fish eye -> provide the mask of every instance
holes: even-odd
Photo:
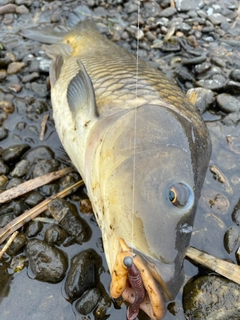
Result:
[[[176,183],[170,187],[169,190],[169,199],[172,204],[176,207],[180,208],[184,207],[189,204],[192,204],[193,200],[193,193],[191,189],[186,185],[182,183]]]

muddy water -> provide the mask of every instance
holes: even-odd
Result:
[[[61,13],[60,21],[52,24],[60,24],[68,20],[75,7],[81,3],[77,1],[66,1],[66,5],[61,5],[58,0],[51,3],[29,1],[26,7],[30,12],[18,15],[14,13],[10,24],[5,24],[2,15],[0,41],[4,48],[0,53],[3,59],[8,51],[15,55],[15,61],[25,61],[26,67],[17,73],[12,75],[8,74],[4,80],[0,82],[0,99],[12,101],[16,109],[3,123],[3,127],[9,130],[8,137],[0,142],[0,146],[4,149],[12,145],[23,143],[28,143],[31,148],[42,145],[50,147],[55,152],[55,159],[68,163],[68,159],[64,152],[55,130],[51,110],[49,88],[46,84],[48,74],[39,63],[47,63],[47,59],[38,43],[28,40],[23,40],[18,32],[22,28],[50,24],[54,12],[59,9]],[[228,228],[236,224],[232,218],[232,213],[239,200],[240,180],[240,121],[234,120],[226,125],[223,120],[226,114],[217,107],[216,102],[213,102],[209,109],[203,115],[211,135],[213,146],[213,153],[198,208],[191,243],[195,247],[223,259],[228,259],[236,263],[236,256],[237,244],[229,254],[224,245],[224,236]],[[75,309],[75,303],[71,303],[66,299],[63,288],[65,280],[56,284],[52,284],[35,280],[26,260],[26,265],[21,272],[15,273],[11,267],[11,258],[7,255],[1,260],[0,295],[0,308],[1,320],[23,319],[28,320],[65,319],[107,319],[118,320],[126,318],[126,306],[120,302],[113,302],[101,307],[106,310],[101,316],[95,312],[85,316],[79,314]],[[106,292],[109,293],[110,278],[101,244],[101,233],[91,216],[79,212],[80,216],[86,220],[92,230],[92,236],[89,242],[59,247],[67,253],[69,261],[76,253],[92,247],[102,258],[102,267],[100,273],[100,280],[104,287]],[[174,319],[185,320],[182,304],[182,290],[174,301],[169,304],[166,320]],[[169,75],[173,75],[169,63],[174,56],[154,50],[146,51],[143,46],[140,53],[145,59],[149,55],[153,57],[152,62],[162,59],[169,68],[164,67]],[[186,282],[195,275],[211,275],[205,268],[197,266],[186,260],[184,264],[186,275]],[[41,87],[34,89],[31,83],[23,83],[22,78],[35,70],[40,74],[36,81]],[[49,114],[43,142],[39,140],[40,125],[45,114]],[[106,5],[102,14],[95,10],[95,15],[102,15],[103,23],[102,29],[106,28],[107,12],[112,19],[111,10]],[[127,16],[131,17],[131,13],[124,11],[116,14],[116,24],[122,26],[122,20],[127,21]],[[134,51],[134,45],[135,39],[128,32],[128,49]],[[46,222],[43,229],[36,238],[43,239],[44,233],[49,226]],[[13,89],[15,84],[19,84],[23,87],[19,93]],[[40,101],[42,107],[35,109],[31,106]],[[120,45],[127,46],[122,36],[119,41]],[[232,95],[239,100],[239,91]],[[25,251],[17,255],[24,259]],[[139,319],[146,319],[145,315],[140,315]],[[207,12],[208,7],[204,7],[202,12]],[[180,82],[183,89],[188,89]],[[108,38],[113,37],[108,32]],[[226,92],[221,87],[220,92]],[[230,304],[235,301],[225,301]],[[113,19],[109,22],[114,25]],[[36,130],[33,134],[33,125]],[[23,127],[18,124],[25,123]],[[6,17],[11,20],[11,15]],[[216,96],[219,91],[214,91]],[[8,1],[2,1],[1,5]],[[112,7],[116,10],[116,5]],[[90,5],[88,10],[92,10]],[[100,301],[99,305],[104,302]]]

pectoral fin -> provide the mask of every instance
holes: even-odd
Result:
[[[63,59],[62,55],[59,55],[55,56],[51,64],[50,69],[50,82],[52,87],[54,86],[56,82],[59,77],[63,63]]]
[[[67,91],[67,101],[74,118],[79,116],[86,120],[86,121],[90,121],[98,116],[95,99],[94,89],[90,78],[87,73],[86,69],[80,60],[78,58],[77,63],[79,67],[79,70],[75,77],[70,81]]]

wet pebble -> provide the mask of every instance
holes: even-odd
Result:
[[[160,17],[164,17],[168,18],[172,16],[177,12],[176,8],[170,7],[167,8],[161,11],[159,15]]]
[[[11,62],[11,59],[9,57],[5,56],[4,58],[0,58],[0,68],[3,68],[5,70]]]
[[[220,75],[212,79],[208,79],[204,80],[204,79],[197,81],[197,85],[201,86],[199,87],[205,87],[203,88],[209,89],[215,91],[213,90],[218,90],[222,89],[226,86],[227,82],[226,78]]]
[[[38,160],[34,166],[33,165],[32,172],[33,178],[39,177],[48,173],[50,173],[56,171],[59,167],[59,163],[57,160],[53,159],[48,159],[50,160]]]
[[[63,199],[56,199],[52,201],[51,201],[49,205],[48,204],[48,209],[54,218],[59,224],[69,235],[73,237],[76,242],[80,244],[84,241],[88,240],[91,233],[90,229],[85,220],[81,218],[78,214],[76,207],[72,204]]]
[[[32,239],[27,242],[26,249],[29,260],[31,270],[37,279],[41,281],[53,283],[58,283],[63,279],[68,268],[68,261],[65,253],[61,250],[53,246],[48,244],[44,241],[36,239]]]
[[[183,304],[185,313],[189,319],[196,320],[204,320],[208,319],[221,320],[225,319],[238,320],[239,318],[240,302],[239,289],[239,285],[236,284],[224,278],[217,276],[204,276],[197,278],[193,279],[185,285],[184,289],[183,300]]]
[[[212,24],[216,25],[220,25],[222,23],[226,23],[227,21],[226,17],[225,17],[220,13],[214,13],[210,15],[209,14],[208,18],[211,22]]]
[[[24,5],[21,5],[16,8],[16,13],[19,14],[25,14],[29,13],[29,9]]]
[[[229,254],[235,250],[240,240],[240,228],[236,226],[231,226],[226,232],[224,236],[224,245],[225,249]]]
[[[17,216],[23,212],[27,207],[22,201],[12,201],[6,204],[2,205],[1,204],[0,211],[0,215],[8,213],[12,213]]]
[[[80,299],[76,302],[75,307],[78,312],[83,315],[86,315],[90,313],[97,305],[101,297],[101,293],[99,289],[97,288],[93,288],[84,293]]]
[[[8,117],[7,113],[0,109],[0,124],[1,126]]]
[[[11,264],[10,262],[10,267],[13,271],[14,273],[18,273],[22,271],[26,266],[27,268],[27,261],[26,257],[22,255],[17,255],[19,256],[12,257]]]
[[[13,212],[15,216],[19,216],[20,215],[29,208],[28,207],[23,201],[12,201],[13,208]]]
[[[4,128],[5,127],[0,127],[0,141],[1,141],[7,138],[8,136],[8,129]]]
[[[9,114],[12,114],[14,111],[15,110],[14,105],[12,102],[12,101],[7,100],[4,100],[0,101],[0,108],[5,112]]]
[[[33,2],[33,0],[15,0],[15,2],[18,6],[19,5],[31,6]]]
[[[30,162],[27,160],[24,159],[22,160],[16,164],[12,172],[11,171],[11,176],[14,177],[22,177],[29,172],[30,166]]]
[[[71,259],[71,263],[69,271],[66,279],[65,286],[65,291],[67,296],[72,300],[74,300],[82,296],[85,291],[96,286],[96,277],[97,267],[96,263],[99,259],[97,254],[93,249],[89,249],[83,251],[76,255]]]
[[[212,57],[211,60],[212,63],[221,68],[226,68],[226,63],[223,59],[216,57]]]
[[[6,78],[7,74],[6,70],[2,70],[4,69],[0,70],[0,81],[2,81]]]
[[[230,80],[230,82],[229,80],[226,86],[226,92],[228,92],[236,94],[240,94],[240,82],[238,82]]]
[[[10,4],[7,4],[3,6],[0,7],[0,15],[2,15],[10,13],[15,13],[17,7],[18,6],[12,3],[8,3]]]
[[[25,159],[32,163],[33,162],[44,159],[45,160],[49,159],[53,159],[54,157],[54,153],[49,147],[45,146],[39,146],[34,148],[33,148],[28,151],[23,157]]]
[[[202,63],[206,61],[206,57],[207,56],[203,55],[199,57],[189,58],[183,58],[181,62],[182,62],[182,65],[194,65]]]
[[[177,1],[176,4],[178,10],[180,11],[184,11],[197,10],[203,7],[204,5],[204,1],[202,0],[190,0],[192,1],[187,0],[183,0],[181,1]]]
[[[8,177],[4,175],[0,175],[0,187],[1,189],[4,188],[8,180]]]
[[[240,199],[237,204],[235,206],[232,213],[232,219],[235,224],[239,226],[240,226]]]
[[[1,160],[0,161],[0,175],[7,175],[8,174],[10,170],[8,166]]]
[[[60,245],[64,242],[67,237],[67,233],[64,229],[57,225],[53,225],[47,229],[45,233],[45,237],[44,238],[47,243],[52,244]]]
[[[80,177],[78,173],[77,172],[73,172],[61,178],[60,183],[60,184],[62,188],[66,188],[75,183],[79,180],[80,180]]]
[[[186,67],[184,67],[180,66],[176,68],[175,73],[181,81],[185,82],[188,81],[193,81],[194,79],[194,78],[191,73],[190,73]]]
[[[21,71],[21,69],[25,67],[27,65],[23,62],[13,62],[8,65],[7,73],[10,74],[15,74]]]
[[[7,163],[16,163],[22,156],[30,147],[28,144],[16,144],[18,145],[13,145],[3,150],[2,157],[3,161]]]
[[[39,83],[33,82],[30,87],[32,90],[32,91],[36,93],[36,95],[42,98],[46,97],[47,93],[47,84],[43,83],[45,84],[41,84]]]
[[[237,125],[240,121],[240,112],[233,112],[224,117],[224,119],[222,121],[223,124],[229,126]]]
[[[18,93],[22,90],[22,86],[18,83],[12,83],[14,84],[10,84],[8,88],[13,92]]]
[[[238,99],[231,95],[227,93],[223,93],[218,95],[217,94],[216,100],[219,107],[222,111],[227,112],[229,113],[234,112],[240,111],[240,102]]]
[[[48,196],[52,196],[53,194],[57,194],[59,191],[59,185],[54,183],[50,184],[48,184],[41,187],[40,190],[42,194],[46,197]]]
[[[28,238],[36,237],[35,236],[40,233],[43,228],[43,223],[40,221],[34,220],[36,221],[31,221],[28,226],[25,234]]]
[[[214,94],[211,90],[203,88],[191,88],[193,89],[189,89],[187,93],[187,96],[189,99],[196,107],[200,113],[201,114],[203,114],[212,104],[215,100],[215,96]]]
[[[17,186],[21,184],[22,183],[22,179],[18,178],[11,178],[13,179],[9,180],[6,186],[6,188],[7,190]]]
[[[92,204],[91,206],[91,201],[88,199],[82,199],[80,203],[80,211],[83,213],[93,213]]]
[[[33,191],[29,193],[25,200],[25,203],[31,207],[33,207],[37,205],[39,203],[44,200],[44,196],[38,191]]]
[[[234,69],[236,70],[232,70],[230,74],[230,76],[234,81],[238,81],[239,83],[240,79],[240,69]]]
[[[22,78],[22,82],[24,83],[28,82],[33,81],[39,78],[40,76],[38,72],[34,72],[32,73],[31,73],[23,77]]]
[[[14,256],[14,255],[18,254],[25,244],[27,240],[25,235],[19,232],[11,244],[7,251],[7,252],[10,256]]]
[[[5,215],[0,216],[0,228],[2,228],[13,220],[14,217],[13,214],[7,213],[8,214],[3,214]]]

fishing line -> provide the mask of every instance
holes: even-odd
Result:
[[[138,34],[140,29],[139,27],[140,15],[140,0],[139,0],[137,4],[137,31],[136,36],[137,40],[136,57],[136,92],[135,96],[136,98],[136,102],[134,110],[134,128],[133,155],[133,171],[132,192],[132,218],[131,216],[132,228],[131,232],[132,234],[132,254],[133,252],[134,231],[134,223],[135,203],[135,195],[136,175],[136,153],[137,133],[137,110],[138,106],[137,102],[138,96],[138,86],[139,66],[139,60],[138,56],[139,50],[139,38]]]

